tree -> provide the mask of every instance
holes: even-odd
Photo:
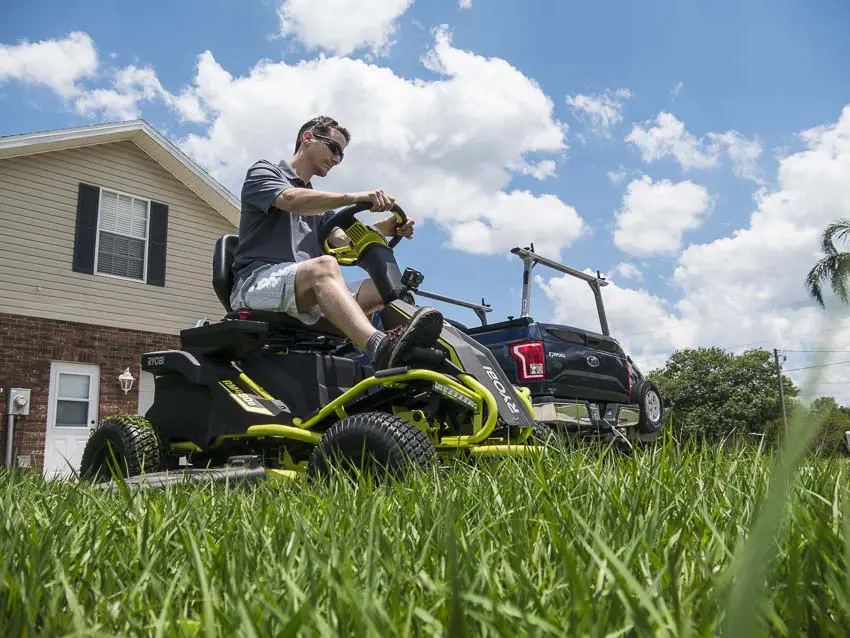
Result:
[[[850,253],[838,251],[834,243],[850,236],[850,219],[839,219],[826,227],[821,236],[821,245],[824,256],[813,267],[806,277],[806,284],[811,294],[821,307],[824,307],[823,294],[823,284],[828,281],[834,293],[846,304],[850,301],[850,296],[848,292],[848,278],[850,278]]]
[[[772,353],[761,349],[747,351],[737,355],[717,347],[684,349],[674,352],[661,370],[652,371],[648,376],[657,383],[663,396],[674,404],[674,426],[681,434],[716,440],[732,434],[756,433],[763,434],[767,423],[782,417],[775,364]],[[788,404],[799,392],[789,378],[782,375],[783,389]]]
[[[850,417],[847,413],[847,409],[839,405],[833,397],[824,396],[814,400],[808,410],[811,417],[805,421],[814,427],[819,426],[819,431],[812,445],[813,449],[819,453],[826,456],[846,454],[847,449],[843,432],[850,430]]]

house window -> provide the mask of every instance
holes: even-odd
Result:
[[[166,203],[84,183],[79,183],[72,264],[72,271],[89,275],[98,274],[159,287],[165,287],[169,216],[169,207]]]
[[[150,205],[151,201],[105,189],[101,189],[98,220],[98,226],[95,273],[104,274],[145,282]]]

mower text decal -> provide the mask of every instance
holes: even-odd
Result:
[[[147,363],[145,364],[149,367],[152,367],[164,365],[165,358],[164,355],[160,355],[156,356],[151,356],[147,358]]]
[[[488,366],[482,366],[492,380],[494,385],[501,395],[508,408],[515,414],[519,412],[519,410],[516,404],[510,396],[509,396],[505,387],[500,381],[497,374]]]
[[[263,406],[252,396],[244,392],[236,384],[229,380],[224,380],[219,382],[229,393],[232,398],[247,411],[272,416],[272,412]]]

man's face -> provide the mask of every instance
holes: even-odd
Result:
[[[331,129],[327,135],[314,130],[305,132],[304,137],[307,155],[311,160],[316,175],[323,177],[327,175],[331,169],[342,161],[347,142],[344,136],[337,129]]]

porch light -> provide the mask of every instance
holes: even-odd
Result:
[[[131,389],[135,380],[135,379],[129,369],[128,366],[118,378],[121,388],[126,395]]]

